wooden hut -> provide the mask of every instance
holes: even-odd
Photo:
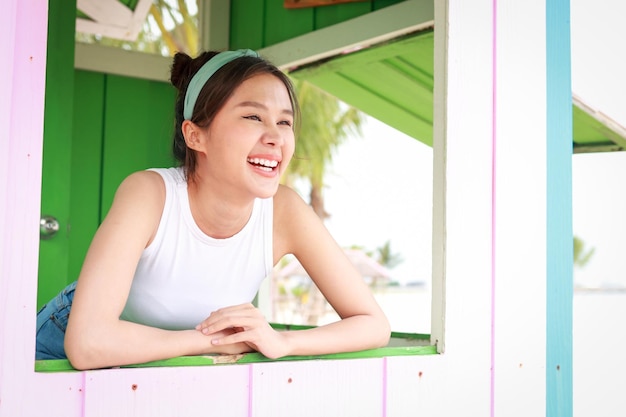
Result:
[[[255,48],[280,66],[321,86],[339,97],[434,148],[434,190],[432,327],[425,343],[398,343],[376,351],[270,361],[256,354],[233,358],[178,358],[144,366],[79,372],[57,362],[34,362],[36,308],[76,275],[88,242],[111,201],[114,188],[129,171],[169,162],[169,123],[156,115],[169,115],[174,92],[165,82],[170,60],[74,44],[76,9],[61,1],[6,0],[0,17],[1,53],[0,108],[0,417],[52,415],[64,416],[327,416],[572,415],[572,284],[571,157],[573,147],[624,147],[624,137],[571,102],[569,0],[518,1],[406,0],[374,0],[292,10],[283,7],[283,0],[204,0],[203,46],[213,49]],[[39,222],[43,214],[55,216],[61,225],[56,238],[40,243]],[[591,124],[593,135],[575,136]],[[393,339],[424,340],[404,334]],[[520,252],[533,262],[519,263]]]

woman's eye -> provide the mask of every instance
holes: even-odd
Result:
[[[260,121],[261,120],[259,116],[257,115],[250,115],[248,116],[244,116],[245,119]]]
[[[292,122],[288,120],[285,120],[278,123],[281,125],[283,125],[291,127],[292,126]]]

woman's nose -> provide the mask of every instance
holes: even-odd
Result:
[[[268,128],[264,134],[262,140],[264,144],[275,146],[281,146],[284,142],[283,134],[277,126],[268,127]]]

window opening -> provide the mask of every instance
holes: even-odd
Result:
[[[92,5],[93,1],[85,1],[78,4],[76,30],[76,41],[89,44],[96,44],[130,51],[167,56],[172,56],[177,52],[184,52],[192,56],[198,55],[199,47],[198,20],[198,5],[196,0],[126,0],[122,2],[111,1],[104,7]]]
[[[388,317],[394,331],[410,333],[430,333],[432,233],[432,148],[369,116],[363,116],[362,135],[352,133],[336,147],[331,161],[327,167],[321,191],[326,215],[325,225],[359,271]],[[271,279],[269,314],[272,322],[305,325],[321,325],[337,320],[338,316],[316,288],[304,269],[294,257],[285,257],[277,266]],[[301,179],[293,184],[306,201],[310,201],[311,183]]]

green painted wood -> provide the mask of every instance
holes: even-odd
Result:
[[[278,359],[270,359],[257,352],[240,355],[223,355],[189,356],[180,357],[134,365],[125,366],[121,368],[169,367],[192,366],[205,366],[243,364],[270,362],[279,362],[313,360],[348,359],[354,359],[377,358],[393,356],[409,356],[432,355],[437,354],[436,346],[424,345],[414,345],[412,346],[391,346],[382,348],[353,352],[322,355],[304,356],[290,356]],[[77,372],[67,360],[40,360],[35,363],[36,372]],[[400,333],[393,333],[391,345],[395,339],[429,340],[431,335]],[[272,324],[274,327],[287,329],[306,328],[308,326],[278,325]]]
[[[103,219],[110,207],[116,190],[124,178],[133,172],[149,168],[174,166],[175,162],[171,151],[174,117],[175,89],[167,83],[108,75],[106,81],[104,134],[101,214]]]
[[[372,3],[372,11],[380,10],[380,9],[391,6],[395,4],[402,2],[406,0],[374,0]]]
[[[65,286],[68,280],[68,225],[70,213],[70,171],[72,130],[74,57],[75,7],[66,2],[50,1],[49,10],[46,81],[41,202],[41,214],[57,217],[60,224],[60,231],[52,239],[40,241],[37,306],[41,306]]]
[[[230,49],[242,49],[247,48],[256,50],[261,48],[265,45],[264,36],[264,25],[265,1],[231,0],[230,37]]]
[[[338,24],[388,6],[399,3],[405,0],[379,0],[295,9],[285,9],[283,0],[231,0],[230,39],[230,49],[244,48],[259,49],[273,45],[319,29]]]
[[[314,9],[314,28],[315,30],[343,22],[350,19],[366,14],[373,11],[373,2],[358,2],[354,3],[341,4],[330,6],[318,7]]]
[[[266,0],[264,35],[264,46],[271,45],[299,36],[315,30],[314,21],[315,23],[315,8],[288,9],[284,8],[282,0]]]
[[[74,76],[75,82],[72,146],[71,179],[69,250],[69,280],[77,279],[86,253],[95,232],[100,223],[100,214],[101,196],[100,187],[102,168],[102,146],[104,111],[105,75],[100,73],[85,71],[76,71]]]
[[[408,135],[415,138],[428,145],[432,146],[433,88],[433,32],[429,30],[406,38],[333,59],[325,63],[302,68],[290,73],[294,78],[306,80],[351,105]]]
[[[573,107],[573,132],[574,150],[579,151],[587,147],[591,147],[595,149],[600,149],[605,146],[607,149],[618,149],[618,145],[623,151],[626,147],[626,139],[619,134],[600,122],[575,105]]]

